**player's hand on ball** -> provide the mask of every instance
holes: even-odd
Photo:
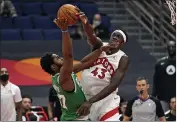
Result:
[[[89,114],[90,112],[90,108],[92,104],[89,102],[87,101],[85,102],[81,105],[77,111],[77,114],[80,116],[85,116]]]
[[[82,23],[86,24],[88,20],[87,16],[83,13],[85,12],[82,12],[76,5],[75,8],[79,13],[76,13],[76,16],[78,16],[82,22]]]
[[[53,22],[60,28],[62,28],[60,29],[64,31],[68,29],[68,20],[64,18],[57,18],[56,20],[55,18]]]

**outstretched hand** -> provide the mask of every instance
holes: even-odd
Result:
[[[90,108],[92,104],[89,102],[87,101],[85,102],[81,105],[77,111],[77,114],[80,116],[85,116],[89,114],[90,112]]]
[[[80,19],[82,23],[86,24],[88,20],[87,16],[83,13],[85,12],[82,12],[76,5],[75,8],[78,12],[77,14],[76,12],[76,17],[77,15]]]
[[[64,18],[57,18],[56,20],[55,18],[53,22],[60,28],[62,28],[60,29],[64,31],[68,29],[68,20]]]

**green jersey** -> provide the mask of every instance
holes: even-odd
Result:
[[[75,120],[79,117],[78,116],[76,113],[77,109],[82,105],[82,103],[86,101],[86,99],[82,89],[78,81],[76,74],[72,73],[71,76],[72,80],[74,83],[75,88],[73,92],[68,92],[62,89],[61,85],[59,83],[59,79],[60,75],[59,73],[52,76],[52,84],[57,93],[58,98],[59,98],[62,110],[61,122],[62,121]]]

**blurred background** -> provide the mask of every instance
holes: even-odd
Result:
[[[154,68],[157,60],[168,55],[166,45],[168,41],[176,41],[176,26],[171,24],[171,13],[165,1],[161,0],[80,0],[78,3],[78,0],[10,0],[0,0],[1,7],[0,12],[1,15],[0,20],[0,53],[1,67],[5,67],[8,69],[10,76],[10,81],[20,87],[22,94],[29,94],[33,99],[33,106],[47,106],[48,102],[49,90],[51,87],[51,81],[50,76],[41,69],[39,62],[40,57],[46,52],[53,52],[62,56],[61,49],[61,32],[52,21],[55,17],[60,6],[67,3],[78,6],[87,16],[94,29],[97,36],[101,38],[104,42],[108,42],[110,34],[114,29],[121,29],[128,33],[128,42],[122,50],[130,57],[131,62],[127,73],[121,85],[120,85],[118,94],[126,100],[130,99],[137,94],[135,87],[137,77],[142,76],[148,78],[151,86],[150,94],[152,90]],[[76,62],[83,58],[87,54],[91,51],[91,50],[87,43],[81,23],[78,23],[69,28],[73,42],[73,50],[75,61]]]

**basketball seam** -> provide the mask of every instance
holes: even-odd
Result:
[[[70,9],[68,9],[68,8],[63,6],[63,7],[66,11],[62,13],[66,13],[68,15],[68,13],[71,13],[68,11],[72,11],[74,14],[75,12]],[[77,19],[71,15],[71,16],[66,16],[71,19],[70,20],[74,23],[78,20]]]
[[[72,17],[68,16],[68,15],[67,11],[65,11],[61,9],[62,13],[67,17],[65,18],[69,18],[69,22],[70,21],[73,23],[76,23],[74,22],[73,21]],[[64,17],[63,15],[62,17]],[[63,6],[63,8],[64,8],[64,7]],[[70,24],[70,23],[69,23],[69,24]]]

